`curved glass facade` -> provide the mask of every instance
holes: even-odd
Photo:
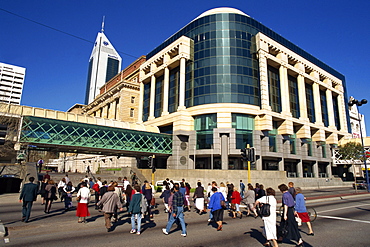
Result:
[[[204,16],[194,20],[169,38],[154,50],[147,54],[146,58],[149,59],[182,36],[186,36],[190,38],[194,41],[194,56],[192,61],[188,61],[186,67],[185,102],[185,107],[190,107],[204,104],[221,103],[238,103],[255,105],[260,106],[260,97],[259,66],[258,61],[253,53],[255,46],[252,39],[256,34],[260,32],[316,65],[341,80],[344,88],[344,98],[347,99],[345,80],[344,76],[332,68],[254,19],[248,16],[235,13],[219,13]],[[290,102],[296,112],[292,113],[299,118],[298,106],[295,102]],[[349,129],[349,119],[347,114],[347,124]],[[169,112],[177,110],[172,107]],[[145,116],[146,109],[144,109],[144,122]],[[171,106],[174,102],[169,102]]]

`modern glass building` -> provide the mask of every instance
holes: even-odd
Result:
[[[246,169],[246,163],[240,160],[240,150],[248,145],[255,149],[256,159],[252,167],[257,170],[273,170],[286,171],[288,176],[303,177],[326,177],[331,175],[331,167],[330,148],[336,145],[341,138],[348,136],[349,126],[346,106],[347,96],[344,76],[297,46],[239,10],[231,8],[217,8],[205,12],[170,37],[147,55],[147,60],[140,68],[141,99],[139,109],[139,121],[156,126],[173,134],[173,153],[166,163],[166,168],[183,169]]]
[[[122,60],[118,53],[105,35],[102,31],[98,33],[89,61],[88,74],[86,90],[85,103],[87,105],[91,103],[100,93],[100,88],[107,82],[119,73],[121,68],[121,62]]]

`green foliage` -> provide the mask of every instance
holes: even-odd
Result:
[[[341,155],[341,159],[344,160],[356,160],[363,159],[363,148],[361,144],[356,142],[349,142],[339,147],[339,152]]]

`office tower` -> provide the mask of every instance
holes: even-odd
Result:
[[[26,69],[22,67],[17,66],[3,63],[0,62],[0,102],[7,103],[16,104],[20,104],[21,100],[24,82],[25,74]]]
[[[100,88],[108,81],[116,75],[120,71],[121,65],[122,60],[118,53],[113,46],[104,33],[104,28],[98,33],[89,61],[88,75],[86,91],[85,103],[86,105],[92,102],[96,96],[100,94]]]

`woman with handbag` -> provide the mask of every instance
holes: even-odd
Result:
[[[77,218],[78,216],[78,223],[86,222],[86,217],[91,215],[90,214],[88,209],[88,205],[90,198],[90,190],[87,186],[86,182],[82,182],[81,187],[78,192],[77,195],[77,199],[78,203],[76,213]]]
[[[285,237],[285,239],[293,240],[297,241],[297,246],[303,246],[303,241],[300,234],[298,227],[297,221],[295,219],[295,213],[294,209],[295,203],[293,197],[289,192],[288,190],[288,186],[286,184],[282,184],[278,186],[279,190],[283,193],[282,197],[283,211],[283,215],[281,219],[280,228],[285,230],[286,231],[284,235],[279,237],[278,241],[282,241]]]
[[[108,186],[107,188],[107,192],[105,193],[101,199],[97,204],[98,207],[103,206],[102,210],[104,213],[105,223],[106,229],[107,227],[107,232],[111,232],[111,219],[117,207],[118,208],[119,208],[121,212],[123,210],[122,205],[116,193],[114,193],[115,189],[114,186]]]
[[[146,198],[148,207],[147,208],[147,215],[151,218],[153,218],[153,213],[152,213],[150,205],[151,205],[153,196],[152,192],[152,188],[150,184],[146,179],[144,182],[144,185],[142,187],[142,193],[145,197]]]
[[[57,195],[56,197],[57,190],[56,186],[53,180],[49,180],[47,185],[45,187],[45,200],[46,200],[45,204],[45,208],[44,212],[46,213],[50,213],[51,205],[54,200],[57,200]]]
[[[295,211],[297,212],[298,216],[301,220],[301,221],[306,223],[308,227],[309,233],[306,235],[313,236],[314,236],[314,234],[310,220],[310,218],[307,212],[304,195],[302,194],[302,190],[299,186],[295,188],[296,194],[295,200],[296,198]]]
[[[70,210],[72,207],[72,195],[75,190],[75,188],[73,186],[71,181],[70,181],[64,186],[63,190],[64,194],[65,210],[66,211]]]
[[[212,213],[214,221],[217,223],[218,227],[217,226],[217,231],[222,231],[222,226],[224,210],[226,207],[225,199],[221,192],[217,192],[217,188],[213,186],[212,191],[214,194],[210,197],[210,201],[208,207]]]
[[[264,233],[266,237],[267,241],[264,245],[265,246],[271,246],[271,245],[269,241],[273,241],[273,246],[275,247],[279,246],[276,240],[277,239],[276,228],[276,207],[277,203],[275,197],[275,192],[276,191],[271,188],[267,188],[266,192],[268,196],[263,196],[256,201],[255,206],[262,205],[266,205],[261,207],[265,207],[269,209],[267,210],[261,210],[262,219],[264,223]]]

